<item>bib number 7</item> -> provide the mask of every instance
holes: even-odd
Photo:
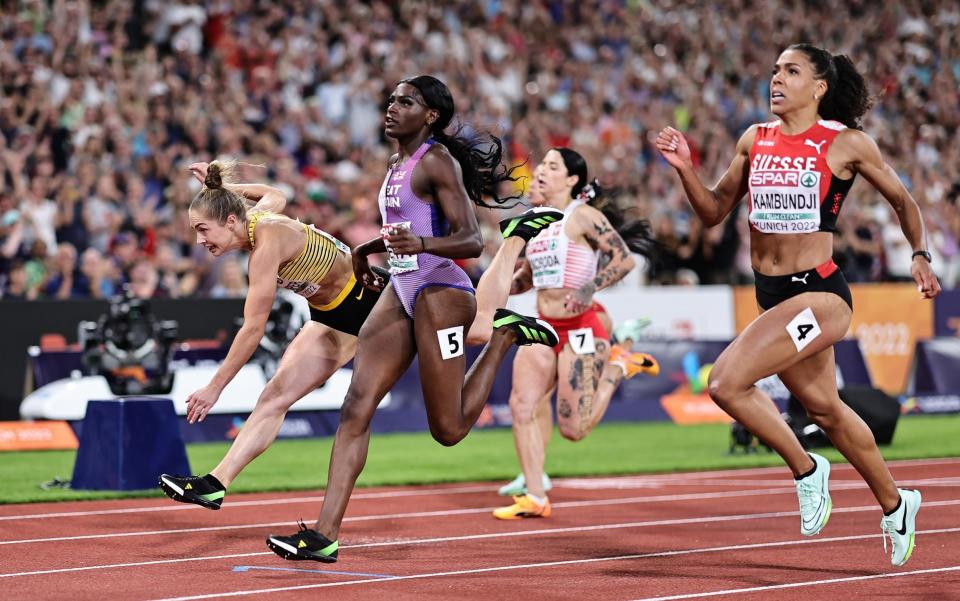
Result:
[[[592,329],[590,328],[581,328],[583,329],[570,330],[568,333],[570,346],[574,353],[579,355],[592,354],[596,352],[595,342]]]

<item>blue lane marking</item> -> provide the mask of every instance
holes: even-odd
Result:
[[[233,572],[246,572],[250,570],[292,571],[297,572],[318,573],[378,578],[386,579],[387,578],[395,578],[395,576],[389,575],[349,572],[329,570],[322,570],[291,568],[273,567],[257,566],[234,566],[232,569]]]

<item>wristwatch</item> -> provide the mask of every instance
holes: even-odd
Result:
[[[925,259],[928,263],[932,263],[932,256],[928,251],[924,250],[918,250],[914,252],[911,257],[911,260],[919,256]]]

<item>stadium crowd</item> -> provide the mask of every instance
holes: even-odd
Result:
[[[382,132],[383,103],[398,80],[424,72],[445,80],[470,124],[501,135],[513,163],[535,164],[549,147],[567,145],[581,151],[620,209],[650,220],[665,251],[662,265],[648,268],[642,279],[659,284],[746,283],[752,279],[743,206],[723,224],[705,231],[688,207],[678,183],[651,143],[656,130],[671,123],[687,134],[704,181],[715,181],[730,162],[738,136],[753,122],[768,121],[769,72],[781,48],[803,40],[852,57],[878,98],[863,124],[924,210],[935,268],[947,288],[960,277],[960,9],[954,0],[884,3],[861,0],[730,0],[721,12],[700,2],[675,0],[490,0],[338,2],[334,0],[145,0],[4,0],[0,5],[0,293],[5,299],[106,297],[126,284],[140,297],[244,296],[245,260],[212,260],[190,231],[185,209],[198,189],[186,165],[227,155],[245,161],[241,179],[269,182],[287,192],[289,215],[314,223],[354,246],[379,234],[377,198],[390,151]],[[891,209],[868,185],[854,185],[835,237],[835,257],[851,282],[909,279],[910,253]],[[503,212],[482,210],[488,252],[466,267],[477,279],[499,243],[495,225]]]

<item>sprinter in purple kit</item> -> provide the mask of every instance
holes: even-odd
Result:
[[[466,376],[465,335],[475,317],[477,306],[472,282],[452,260],[479,256],[483,242],[473,205],[498,206],[506,201],[496,194],[498,183],[514,179],[501,162],[501,140],[491,135],[464,135],[462,126],[451,136],[444,132],[454,116],[454,102],[446,85],[431,76],[421,76],[401,81],[388,100],[384,133],[398,142],[398,153],[392,157],[379,199],[383,225],[382,236],[358,246],[353,252],[354,270],[358,279],[372,290],[383,284],[366,259],[371,253],[389,253],[390,281],[361,329],[351,384],[342,408],[328,471],[328,483],[319,518],[312,529],[301,524],[301,531],[289,536],[269,536],[266,544],[285,559],[336,562],[339,531],[349,497],[366,460],[372,418],[377,405],[417,356],[430,431],[436,440],[447,447],[465,438],[485,405],[497,369],[511,345],[542,344],[553,346],[559,339],[548,323],[501,309],[495,313],[491,338]],[[491,198],[495,205],[487,205],[483,198]]]

